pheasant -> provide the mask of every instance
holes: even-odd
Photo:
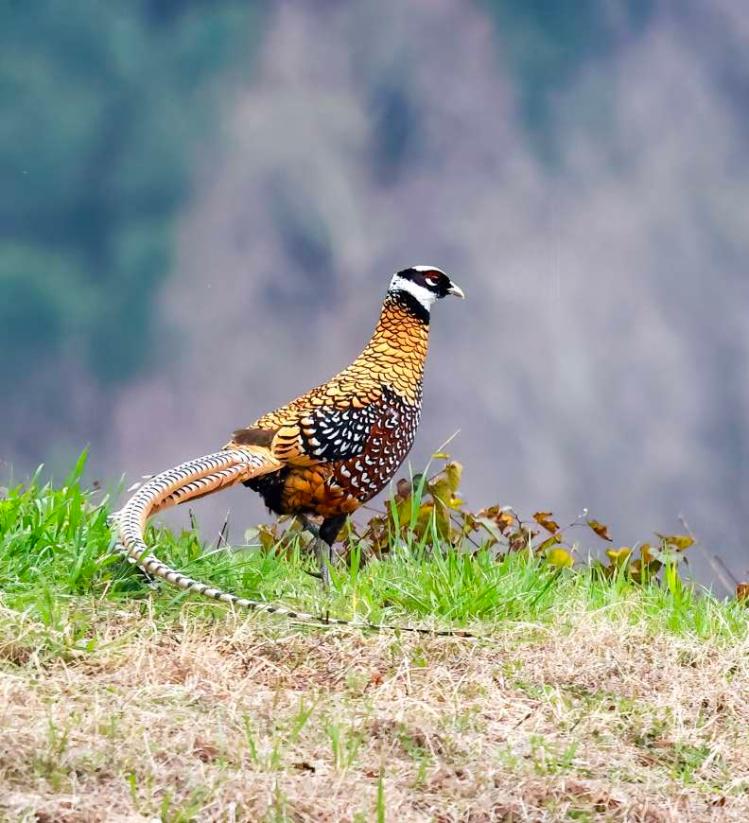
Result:
[[[395,273],[391,280],[374,333],[360,355],[350,365],[327,382],[234,432],[222,451],[188,462],[148,479],[114,517],[122,551],[146,573],[160,577],[184,589],[241,606],[308,620],[316,617],[223,592],[178,573],[149,553],[143,537],[147,519],[159,510],[241,483],[260,494],[269,509],[279,515],[297,515],[313,534],[320,563],[320,576],[326,588],[329,584],[331,549],[347,517],[386,486],[412,447],[420,417],[424,369],[427,353],[431,306],[438,300],[449,295],[464,297],[462,290],[441,270],[431,266],[414,266]],[[322,518],[319,528],[308,518]],[[327,620],[334,623],[351,624],[343,620]]]

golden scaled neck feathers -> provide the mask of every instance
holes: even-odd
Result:
[[[429,326],[398,300],[389,295],[384,302],[383,309],[372,337],[360,355],[341,375],[349,373],[353,378],[358,378],[367,384],[384,385],[389,387],[408,404],[415,405],[420,403],[425,362],[427,358]]]
[[[389,389],[402,402],[414,407],[420,406],[425,362],[427,354],[429,326],[397,298],[389,294],[385,299],[380,317],[372,337],[359,356],[346,368],[330,380],[289,403],[260,417],[249,428],[275,431],[286,425],[296,426],[299,416],[321,407],[340,408],[363,408],[382,399],[383,387]],[[248,434],[234,439],[228,446],[259,441],[246,439]]]

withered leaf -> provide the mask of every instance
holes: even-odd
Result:
[[[662,543],[673,547],[678,551],[684,551],[693,545],[695,541],[693,537],[684,534],[666,535],[657,534]]]
[[[554,520],[551,512],[538,511],[533,515],[533,519],[541,526],[552,534],[556,534],[560,528],[558,523]]]
[[[495,520],[500,530],[504,533],[514,526],[517,521],[513,512],[507,509],[500,511]]]
[[[510,529],[519,524],[514,513],[509,507],[500,508],[497,504],[488,508],[482,509],[477,513],[479,517],[492,520],[497,526],[503,535]]]
[[[738,601],[745,604],[749,605],[749,582],[741,582],[737,584],[736,591],[736,596]]]
[[[412,492],[412,485],[410,481],[406,479],[402,478],[397,481],[396,488],[396,499],[402,500],[410,496]]]
[[[461,511],[460,516],[462,520],[463,529],[466,534],[476,531],[479,527],[478,516],[468,511]]]
[[[267,552],[271,551],[278,541],[278,535],[274,524],[273,526],[261,525],[258,528],[258,540],[263,551]]]
[[[650,543],[642,543],[639,547],[640,554],[642,559],[644,563],[649,563],[654,560],[652,547]]]
[[[477,513],[477,517],[483,517],[488,518],[494,520],[500,511],[500,507],[497,505],[493,505],[493,506],[480,509]]]
[[[521,551],[526,549],[529,547],[529,543],[538,533],[522,529],[512,532],[508,537],[508,547],[509,551]]]
[[[587,519],[587,524],[599,537],[609,542],[613,542],[608,531],[608,526],[595,519]]]
[[[628,570],[631,578],[634,582],[641,583],[643,580],[643,561],[640,559],[636,559],[629,564]],[[614,565],[612,564],[612,569]],[[647,566],[645,566],[646,570]]]

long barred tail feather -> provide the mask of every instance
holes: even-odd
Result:
[[[414,632],[427,635],[473,637],[469,632],[461,630],[435,630],[419,627],[389,625],[319,616],[264,602],[241,597],[203,583],[175,570],[150,553],[144,539],[145,526],[150,516],[168,508],[212,493],[278,469],[282,466],[265,447],[246,446],[241,448],[233,448],[191,460],[153,476],[138,486],[135,493],[120,511],[112,514],[111,521],[118,535],[117,550],[149,576],[158,577],[188,592],[192,592],[238,608],[279,615],[295,620],[323,625],[336,625],[371,630],[389,630]]]

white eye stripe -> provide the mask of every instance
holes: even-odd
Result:
[[[402,291],[410,294],[415,297],[424,309],[428,311],[436,299],[436,295],[431,291],[423,286],[395,275],[391,281],[389,291]]]

